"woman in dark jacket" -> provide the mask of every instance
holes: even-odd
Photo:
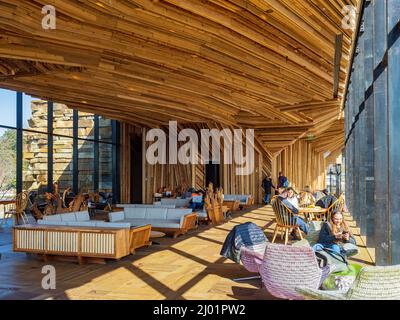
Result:
[[[319,235],[318,243],[313,247],[316,252],[324,248],[328,248],[338,253],[344,253],[343,244],[348,243],[356,244],[355,238],[353,237],[347,224],[344,220],[341,212],[337,211],[332,213],[331,220],[323,224]]]

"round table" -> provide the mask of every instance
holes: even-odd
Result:
[[[149,237],[150,239],[161,238],[165,236],[166,234],[162,232],[156,231],[151,231],[150,233],[150,237]],[[160,245],[160,243],[158,242],[152,241],[152,244]]]
[[[156,231],[151,231],[150,234],[150,238],[161,238],[165,236],[166,234],[162,232]]]
[[[315,207],[309,207],[305,208],[300,208],[298,209],[299,213],[303,213],[305,217],[306,221],[310,221],[315,219],[318,220],[318,218],[316,218],[316,215],[324,215],[326,214],[328,210],[327,208]]]

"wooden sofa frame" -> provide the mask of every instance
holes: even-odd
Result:
[[[228,208],[231,212],[239,210],[240,204],[239,200],[229,200],[227,201],[223,201],[223,205],[228,207]]]
[[[126,228],[104,228],[98,227],[94,228],[80,227],[39,225],[22,225],[13,227],[13,251],[38,254],[43,257],[44,261],[51,259],[65,260],[66,259],[78,259],[79,265],[86,262],[101,263],[105,263],[107,259],[114,259],[118,260],[130,254],[134,254],[136,249],[145,246],[151,245],[150,237],[151,225],[128,229]]]
[[[254,205],[254,200],[253,196],[249,196],[248,199],[247,203],[244,205],[240,205],[240,207],[243,207],[241,208],[246,209]]]
[[[188,232],[189,230],[198,228],[197,227],[197,215],[196,213],[192,213],[184,216],[182,227],[178,229],[174,228],[152,227],[152,230],[157,231],[159,231],[168,234],[172,234],[173,238],[177,238],[180,235],[182,235]]]

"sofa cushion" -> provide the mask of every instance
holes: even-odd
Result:
[[[161,203],[155,204],[156,203],[152,204],[118,204],[117,207],[120,208],[161,208],[159,207],[166,208],[174,208],[176,207],[175,204],[165,205],[161,205]]]
[[[61,216],[61,220],[64,221],[76,221],[76,217],[75,213],[65,213],[60,215]]]
[[[167,213],[166,218],[168,220],[180,220],[182,216],[184,216],[188,214],[192,213],[192,209],[169,209]]]
[[[109,221],[112,222],[121,221],[125,219],[125,215],[124,211],[119,211],[121,212],[109,212],[108,217],[109,215]]]
[[[67,222],[68,227],[69,226],[76,227],[95,227],[96,225],[96,221],[69,221],[71,222]]]
[[[67,222],[60,221],[54,220],[38,220],[38,224],[42,225],[57,226],[67,226]]]
[[[177,200],[173,198],[169,199],[170,198],[163,198],[162,200],[161,198],[161,203],[162,207],[164,205],[175,205],[177,204]]]
[[[178,220],[174,220],[154,219],[126,219],[122,222],[128,222],[132,226],[140,226],[150,224],[152,227],[157,228],[166,228],[179,229],[180,227],[180,221]]]
[[[236,198],[237,201],[238,199],[241,204],[246,204],[248,201],[248,197],[250,196],[242,195],[238,195]]]
[[[186,198],[182,199],[177,199],[176,207],[187,207],[192,199],[193,198]]]
[[[166,228],[179,229],[180,227],[180,221],[178,220],[173,220],[155,219],[147,219],[147,223],[150,224],[151,224],[152,227],[157,228]]]
[[[130,223],[132,227],[133,226],[140,226],[148,224],[150,224],[148,219],[125,219],[117,222],[120,223]]]
[[[145,218],[146,214],[146,208],[124,208],[125,216],[125,218],[130,219],[136,218],[141,219]]]
[[[90,219],[90,217],[88,211],[79,211],[81,212],[76,212],[74,213],[76,218],[76,221],[89,221]]]
[[[201,210],[203,211],[196,211],[197,216],[201,218],[207,218],[208,216],[207,211],[205,210]]]
[[[236,200],[236,196],[234,195],[227,194],[225,195],[224,196],[224,201],[234,201]]]
[[[62,221],[61,216],[60,214],[55,214],[57,215],[47,215],[43,216],[43,220],[48,221]]]
[[[176,209],[158,208],[146,208],[146,213],[145,218],[148,219],[167,219],[167,212],[170,210],[174,210]],[[131,218],[127,216],[126,216],[126,218]]]
[[[95,222],[96,227],[107,228],[130,228],[130,223],[112,222],[97,221],[96,224]]]

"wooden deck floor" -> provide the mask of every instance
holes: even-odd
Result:
[[[260,289],[261,285],[259,279],[241,283],[233,282],[231,278],[251,276],[242,266],[225,259],[219,255],[223,243],[228,233],[235,225],[248,221],[254,222],[265,230],[270,241],[274,227],[272,210],[269,206],[235,214],[233,219],[222,225],[213,227],[200,225],[199,229],[177,239],[168,238],[158,239],[161,244],[138,250],[136,254],[117,261],[111,261],[104,265],[80,265],[70,262],[50,262],[56,269],[56,290],[42,290],[41,283],[42,279],[41,268],[45,263],[32,256],[12,252],[10,228],[0,228],[0,251],[2,255],[0,262],[0,299],[161,299],[205,299],[209,300],[228,299],[273,299],[265,289]],[[360,254],[352,260],[363,265],[373,263],[360,237],[356,237],[360,248]]]

